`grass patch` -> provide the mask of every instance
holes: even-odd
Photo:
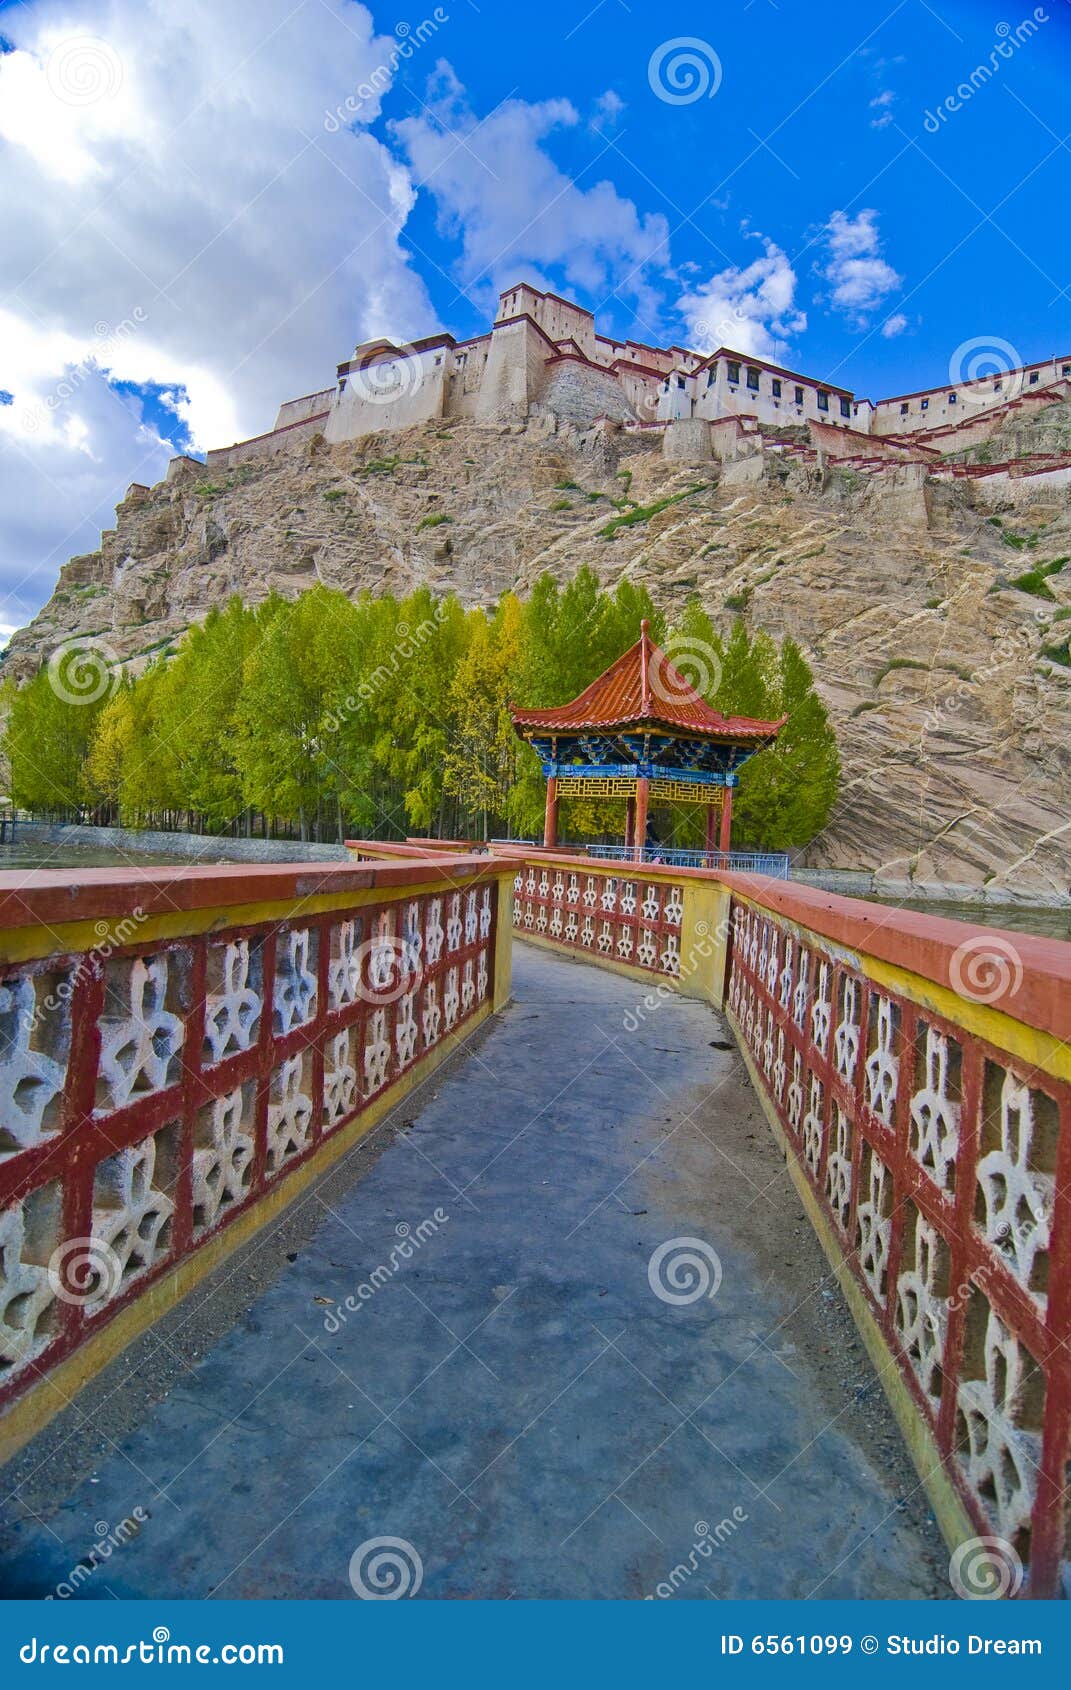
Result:
[[[325,489],[323,495],[324,499],[330,502],[336,501],[344,497],[344,489]]]
[[[876,688],[893,671],[912,669],[917,670],[928,670],[929,666],[920,661],[906,658],[893,658],[878,673],[873,683]]]
[[[726,609],[741,612],[746,611],[750,602],[753,588],[748,585],[739,592],[727,596],[723,602]]]
[[[1045,645],[1041,647],[1040,655],[1066,668],[1071,668],[1071,635],[1062,642],[1054,645]]]
[[[359,469],[359,473],[363,475],[384,474],[392,474],[398,466],[401,461],[397,455],[389,457],[373,459]]]
[[[936,597],[925,600],[924,608],[929,609],[939,609],[943,602],[942,598]]]
[[[611,519],[600,531],[601,537],[610,538],[621,528],[648,521],[652,517],[669,507],[696,493],[707,489],[712,484],[700,483],[692,486],[679,493],[668,496],[647,506],[637,506]]]
[[[572,510],[571,500],[562,498],[553,502],[550,508],[552,512],[564,510]]]
[[[193,489],[194,494],[201,498],[212,498],[220,495],[226,490],[221,486],[207,481],[197,484]]]
[[[452,517],[445,513],[432,513],[423,517],[417,524],[417,532],[427,528],[432,528],[452,521]]]
[[[565,492],[567,491],[578,492],[582,491],[578,484],[570,480],[565,480],[555,483],[555,490]]]
[[[1054,601],[1055,597],[1047,583],[1047,578],[1061,572],[1069,558],[1061,557],[1037,566],[1004,583],[998,582],[992,590],[996,590],[1002,585],[1015,590],[1022,591],[1046,600]]]

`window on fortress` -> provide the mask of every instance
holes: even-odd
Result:
[[[1031,385],[1036,384],[1039,378],[1039,373],[1035,371],[1030,374],[1029,380]]]
[[[822,411],[828,411],[829,407],[829,395],[827,391],[820,390],[817,395],[817,401],[818,409]]]
[[[1065,364],[1062,368],[1062,375],[1067,376],[1071,375],[1071,364]]]
[[[685,385],[685,377],[677,375],[677,388],[684,391]]]
[[[727,361],[727,378],[730,383],[738,383],[740,378],[740,363],[733,361]]]
[[[900,414],[903,416],[907,415],[909,411],[909,404],[905,402],[900,405]]]
[[[1002,392],[1003,382],[1000,380],[994,382],[993,387],[993,392]]]
[[[845,418],[850,418],[851,414],[851,406],[849,400],[842,398],[840,401],[840,415]]]
[[[706,385],[708,388],[714,383],[716,376],[716,367],[713,366],[708,369],[707,374]]]
[[[772,396],[776,399],[781,397],[782,389],[781,381],[776,378],[771,378],[771,384]]]
[[[948,395],[947,401],[949,405],[954,405],[958,403],[958,394],[954,392]]]
[[[749,390],[757,392],[760,386],[760,371],[756,368],[752,367],[748,367],[747,372],[747,386]]]
[[[794,391],[795,393],[795,399],[794,401],[797,406],[802,406],[804,402],[804,390],[802,386],[796,386]]]
[[[920,408],[923,410],[927,410],[929,406],[929,398],[925,398],[921,400],[921,404]]]

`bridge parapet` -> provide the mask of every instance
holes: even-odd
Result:
[[[0,1459],[18,1446],[69,1401],[77,1388],[359,1138],[509,994],[509,870],[483,855],[369,866],[340,864],[88,871],[0,875]]]
[[[1000,1541],[982,1553],[983,1574],[1014,1595],[1022,1568],[1028,1595],[1056,1596],[1066,1575],[1071,1399],[1071,945],[888,908],[752,876],[612,865],[533,852],[515,864],[514,921],[517,934],[633,975],[659,977],[637,1012],[667,990],[682,990],[723,1006],[798,1191],[874,1360],[943,1529],[954,1546],[978,1537]]]

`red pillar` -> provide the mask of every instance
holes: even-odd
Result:
[[[633,842],[636,849],[636,861],[643,861],[643,851],[646,841],[647,822],[649,795],[649,779],[645,777],[637,777],[634,819],[634,837]]]
[[[705,851],[711,855],[716,849],[718,806],[713,803],[709,803],[706,810],[705,839]]]
[[[558,813],[557,782],[555,776],[549,776],[547,784],[545,819],[544,846],[549,848],[557,846]]]
[[[634,796],[627,799],[626,804],[625,834],[624,843],[627,848],[635,844],[635,831],[636,801]]]
[[[729,853],[730,849],[732,809],[732,787],[727,785],[723,790],[723,800],[721,814],[719,849],[722,853]]]

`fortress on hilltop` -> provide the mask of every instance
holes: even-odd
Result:
[[[601,424],[618,430],[661,430],[666,456],[690,460],[735,458],[746,435],[760,429],[800,429],[800,438],[829,456],[924,462],[975,445],[1018,408],[1071,396],[1071,355],[875,401],[858,397],[850,390],[722,346],[708,354],[599,335],[592,313],[559,296],[522,283],[503,292],[490,332],[461,342],[445,332],[399,346],[383,339],[361,344],[337,369],[335,385],[281,404],[273,429],[263,435],[208,452],[208,468],[222,469],[271,454],[300,438],[320,433],[332,444],[423,423],[461,419],[505,425],[541,415],[586,429]]]

